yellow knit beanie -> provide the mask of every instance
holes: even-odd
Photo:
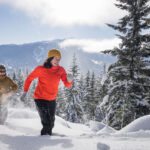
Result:
[[[59,50],[55,49],[50,49],[52,50],[49,50],[48,54],[48,58],[57,56],[61,58],[61,54]]]

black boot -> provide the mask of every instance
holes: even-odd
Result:
[[[52,135],[52,129],[50,128],[45,128],[43,127],[41,131],[41,135]]]
[[[48,135],[52,136],[50,135],[52,135],[52,130],[50,128],[48,131]]]
[[[48,135],[47,130],[43,128],[42,127],[41,134],[42,135]]]

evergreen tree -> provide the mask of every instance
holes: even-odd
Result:
[[[90,119],[95,120],[95,112],[97,104],[96,93],[96,81],[94,72],[93,72],[91,77],[90,84],[89,94],[90,98],[89,105],[89,111]]]
[[[82,75],[81,74],[79,81],[78,87],[79,91],[79,98],[81,102],[83,109],[84,115],[83,113],[82,119],[83,117],[83,122],[87,122],[88,120],[88,114],[85,112],[84,107],[86,103],[85,102],[85,98],[87,94],[85,82],[84,76]]]
[[[35,96],[33,96],[36,88],[37,82],[37,80],[36,80],[32,81],[32,82],[30,86],[30,90],[29,90],[25,101],[24,104],[26,107],[33,108],[34,109],[35,108],[34,97]]]
[[[86,94],[84,98],[84,104],[83,102],[84,112],[85,110],[87,120],[88,120],[92,119],[90,117],[89,110],[90,96],[90,72],[88,69],[88,71],[85,78],[85,88]]]
[[[105,92],[109,89],[107,87],[103,85],[103,81],[105,80],[107,72],[106,65],[104,62],[103,66],[103,70],[101,71],[99,76],[98,77],[96,81],[96,101],[97,105],[95,113],[95,120],[100,122],[101,121],[104,119],[104,114],[102,110],[101,109],[101,104],[103,100],[103,98],[106,94],[108,92]]]
[[[88,71],[85,79],[86,81],[85,80],[86,89],[86,93],[87,93],[85,97],[84,98],[84,105],[85,111],[87,115],[87,119],[90,120],[95,120],[95,112],[97,104],[96,93],[96,81],[94,71],[91,75],[90,77],[90,72]]]
[[[24,74],[21,68],[20,68],[17,75],[17,82],[19,90],[19,92],[23,90],[24,80]]]
[[[16,82],[18,86],[18,90],[16,94],[17,94],[17,102],[18,100],[20,104],[20,98],[23,92],[24,84],[24,74],[21,68],[18,70],[17,77],[17,81]]]
[[[119,129],[123,127],[137,118],[144,115],[149,114],[150,110],[149,109],[150,105],[147,99],[147,94],[150,90],[150,71],[149,66],[150,68],[150,62],[148,59],[150,56],[150,48],[146,46],[150,39],[150,35],[143,31],[150,28],[150,26],[148,23],[150,19],[148,15],[150,14],[150,8],[147,4],[148,0],[117,0],[120,2],[115,5],[119,8],[128,12],[128,14],[122,18],[121,18],[119,22],[115,25],[108,24],[107,25],[120,32],[117,36],[121,39],[121,43],[117,49],[117,47],[112,50],[107,50],[103,53],[109,53],[112,55],[117,57],[117,61],[109,67],[108,71],[108,75],[104,85],[108,87],[107,93],[104,98],[103,104],[101,105],[105,113],[105,118],[108,122],[108,124],[117,129]]]
[[[71,87],[66,89],[65,91],[65,95],[67,99],[66,102],[66,106],[64,112],[65,110],[65,119],[72,122],[82,122],[83,110],[81,102],[79,95],[79,91],[80,92],[78,87],[79,79],[78,80],[79,76],[79,66],[78,68],[76,57],[74,53],[73,58],[72,66],[70,68],[70,72],[73,76],[74,77],[72,86]]]
[[[16,70],[14,70],[12,78],[14,82],[17,82],[17,75]]]
[[[25,77],[26,79],[29,74],[29,71],[27,66],[26,64],[25,71]]]
[[[65,96],[64,92],[65,93],[62,87],[59,87],[59,90],[56,101],[57,101],[57,104],[56,108],[57,106],[56,111],[56,115],[57,115],[65,119],[65,117],[63,116],[65,116],[64,112],[66,104],[66,100]]]
[[[13,106],[14,107],[18,104],[19,100],[17,94],[18,93],[14,93],[11,97],[7,98],[9,99],[9,105]],[[15,69],[12,75],[12,79],[16,84],[17,82],[17,74]]]

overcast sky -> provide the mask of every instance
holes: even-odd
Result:
[[[27,43],[31,42],[58,39],[68,39],[60,46],[67,46],[68,43],[72,45],[77,43],[81,46],[89,51],[91,50],[90,45],[97,46],[104,48],[111,45],[117,45],[119,41],[115,35],[115,31],[107,26],[106,23],[110,23],[114,24],[126,13],[115,6],[116,0],[0,0],[0,44],[17,43]],[[87,42],[91,44],[87,46]],[[101,42],[101,44],[98,43]]]

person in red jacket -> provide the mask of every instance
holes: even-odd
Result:
[[[25,81],[24,86],[24,92],[22,96],[21,95],[21,100],[24,101],[28,91],[31,83],[34,79],[38,78],[38,83],[34,93],[34,98],[35,102],[41,121],[43,127],[41,131],[41,135],[52,135],[52,129],[54,126],[55,117],[56,101],[60,79],[62,80],[65,86],[69,88],[72,84],[73,80],[73,76],[70,74],[67,75],[66,71],[65,70],[62,66],[59,66],[59,63],[61,58],[61,54],[59,50],[55,49],[51,49],[48,53],[48,57],[42,66],[39,66],[34,69],[28,76]]]

